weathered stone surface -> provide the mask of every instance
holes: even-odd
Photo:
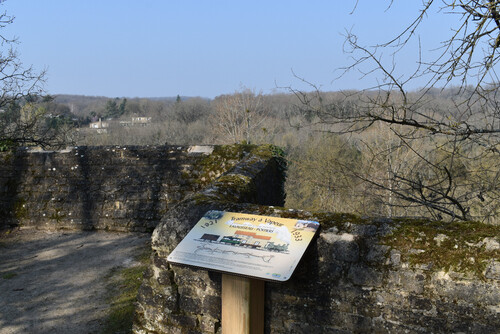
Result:
[[[321,234],[321,238],[325,240],[329,244],[331,244],[333,249],[332,254],[333,258],[339,261],[354,262],[358,261],[359,255],[359,247],[355,241],[354,235],[348,233],[344,233],[339,235],[334,233]]]
[[[195,194],[189,196],[166,213],[152,235],[152,248],[155,254],[150,270],[154,273],[153,277],[158,277],[153,285],[150,277],[145,279],[143,285],[151,287],[151,290],[143,290],[149,293],[150,291],[160,297],[155,299],[149,295],[139,300],[139,310],[143,310],[155,303],[155,310],[162,310],[164,318],[158,322],[156,312],[149,312],[137,311],[136,333],[144,333],[153,332],[147,328],[154,328],[157,333],[169,333],[166,324],[172,325],[176,328],[182,328],[182,333],[220,333],[221,299],[220,301],[221,279],[220,274],[178,266],[171,266],[165,261],[168,255],[189,231],[194,224],[209,210],[219,210],[251,212],[255,213],[261,207],[244,203],[249,201],[257,203],[281,205],[283,200],[282,184],[276,183],[276,174],[281,173],[270,157],[248,155],[234,168],[207,188]],[[167,302],[169,296],[164,293],[164,285],[172,286],[171,292],[173,299],[178,301],[175,305]],[[277,186],[262,192],[258,191],[262,184],[273,185],[273,181]],[[168,277],[165,283],[161,283],[159,277]],[[181,313],[183,317],[176,316]]]
[[[237,145],[233,146],[197,146],[193,147],[147,146],[72,147],[61,151],[30,151],[22,149],[15,152],[0,152],[0,229],[16,226],[46,229],[92,229],[151,232],[168,210],[183,199],[201,189],[239,163],[247,151],[258,150],[258,147]],[[262,198],[268,196],[270,201],[261,203],[270,205],[276,192],[266,186],[282,187],[282,176],[278,176],[275,162],[270,155],[267,159],[255,160],[256,167],[250,163],[240,172],[253,175],[251,169],[260,168],[253,185],[265,190],[253,196]],[[259,177],[264,177],[263,185],[257,184]],[[202,174],[205,181],[199,181]]]
[[[362,265],[352,265],[349,270],[348,277],[355,285],[370,287],[380,287],[382,284],[382,277],[383,279],[382,273],[375,269],[374,268]]]
[[[500,250],[500,243],[497,236],[497,238],[485,238],[483,241],[485,248],[485,250],[489,251],[496,250]]]
[[[150,231],[155,227],[168,206],[172,205],[195,190],[197,175],[182,172],[177,161],[170,158],[183,158],[183,164],[195,165],[205,157],[188,154],[187,147],[176,148],[164,146],[156,147],[76,147],[57,152],[33,151],[20,150],[14,153],[0,153],[0,174],[11,176],[0,181],[0,213],[9,219],[0,221],[0,228],[14,225],[50,229],[64,228],[77,229],[92,229]],[[183,185],[171,193],[176,196],[170,196],[170,186]]]
[[[491,261],[488,265],[485,272],[485,277],[489,279],[492,279],[500,281],[500,261]]]
[[[265,333],[450,333],[455,332],[478,333],[500,327],[499,281],[495,279],[496,264],[487,266],[488,277],[486,282],[475,281],[451,272],[436,272],[434,264],[409,264],[408,255],[426,254],[427,249],[408,249],[405,253],[384,242],[398,228],[389,226],[390,220],[380,220],[366,225],[366,219],[360,227],[351,221],[326,228],[313,242],[290,280],[284,283],[267,283],[265,307]],[[219,180],[211,186],[186,199],[167,213],[153,234],[153,249],[162,257],[166,257],[208,209],[226,210],[282,216],[295,215],[315,220],[314,214],[304,213],[273,207],[265,207],[241,203],[247,201],[255,203],[254,187],[241,187],[237,189],[234,184]],[[176,278],[177,293],[184,299],[170,310],[164,309],[164,314],[179,312],[199,317],[195,328],[183,327],[183,333],[194,332],[212,333],[220,330],[220,281],[215,274],[173,266],[169,267],[163,262],[157,262],[155,270],[172,272]],[[143,327],[155,327],[157,322],[153,316],[138,316]],[[209,326],[203,324],[203,317],[209,315]],[[454,237],[448,235],[437,239],[449,240]],[[158,301],[157,310],[166,304]],[[225,200],[227,194],[231,200]],[[217,305],[217,309],[208,306]]]
[[[325,229],[307,251],[292,278],[283,284],[267,283],[266,292],[265,333],[474,333],[493,332],[500,327],[500,284],[495,278],[496,262],[492,261],[487,268],[489,276],[483,281],[452,272],[431,270],[432,266],[411,265],[407,259],[407,254],[415,255],[425,254],[426,248],[416,251],[408,250],[406,255],[401,251],[384,244],[384,236],[388,235],[388,227],[378,228],[376,234],[372,234],[373,229],[355,228],[351,222],[348,233],[334,227]],[[170,250],[181,240],[192,224],[209,207],[254,213],[263,212],[286,216],[290,214],[289,210],[274,208],[270,210],[248,204],[221,203],[218,192],[221,188],[205,191],[216,199],[210,202],[186,200],[169,213],[157,229],[156,249]],[[171,267],[175,275],[191,276],[180,280],[186,285],[181,289],[198,301],[196,308],[187,302],[183,311],[189,313],[198,312],[199,319],[204,315],[207,300],[201,291],[206,291],[206,282],[214,279],[199,271],[186,273],[184,268]],[[212,333],[213,327],[202,327],[200,320],[195,330]],[[220,321],[220,310],[215,310],[209,317],[216,322]],[[215,293],[211,303],[220,305],[219,295]],[[215,291],[220,288],[218,282],[213,286]],[[193,275],[203,279],[199,283]],[[362,231],[362,235],[352,231]]]
[[[281,284],[266,282],[265,319],[265,333],[496,333],[500,327],[500,258],[498,233],[482,234],[464,245],[454,240],[458,236],[441,229],[419,244],[414,242],[427,236],[421,233],[407,236],[396,233],[402,225],[401,221],[388,219],[354,219],[350,215],[332,214],[331,221],[315,218],[315,214],[276,207],[283,205],[283,165],[264,149],[250,152],[237,147],[216,147],[212,149],[162,146],[158,147],[78,147],[59,152],[34,152],[0,153],[0,228],[20,225],[48,229],[56,228],[154,231],[152,237],[152,257],[138,295],[134,328],[135,334],[186,333],[221,334],[221,274],[172,265],[165,259],[207,210],[221,210],[318,220],[322,222],[323,230],[311,244],[290,280]],[[454,246],[453,251],[464,247],[466,256],[455,256],[457,262],[443,266],[434,257]],[[481,250],[468,256],[470,250]]]

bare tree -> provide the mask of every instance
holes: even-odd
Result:
[[[479,219],[487,221],[498,219],[500,212],[500,107],[498,98],[499,82],[495,72],[499,60],[498,51],[500,44],[500,1],[423,1],[422,8],[415,18],[402,32],[387,42],[366,47],[359,43],[357,36],[350,32],[346,34],[346,52],[351,55],[353,62],[342,70],[346,72],[360,70],[363,78],[375,75],[379,84],[364,91],[345,92],[343,98],[327,102],[323,93],[313,85],[313,94],[291,90],[301,101],[307,114],[314,114],[317,124],[330,126],[328,131],[355,134],[368,130],[378,123],[385,123],[387,132],[396,137],[400,152],[413,157],[413,165],[402,169],[392,169],[385,179],[358,173],[365,181],[373,186],[393,194],[399,201],[386,201],[386,205],[426,209],[435,219]],[[398,73],[397,58],[410,42],[419,38],[418,31],[428,15],[443,15],[456,14],[457,23],[436,58],[429,60],[420,59],[412,72]],[[434,90],[455,82],[460,84],[452,105],[436,107],[432,102]],[[427,77],[427,85],[418,92],[409,92],[407,85]],[[383,50],[391,50],[388,61],[384,56]],[[371,147],[376,147],[372,141]]]
[[[67,127],[54,128],[47,120],[46,109],[38,106],[34,103],[42,99],[40,95],[44,92],[42,86],[44,82],[45,71],[37,72],[31,66],[27,67],[23,65],[15,48],[17,38],[9,38],[3,34],[0,35],[0,149],[5,149],[12,146],[21,145],[36,145],[45,146],[61,144],[66,138],[60,130]],[[0,30],[13,23],[14,17],[4,12],[0,14]],[[0,0],[0,5],[4,2]]]
[[[216,137],[221,141],[225,143],[236,143],[244,141],[248,143],[252,140],[253,132],[259,129],[259,128],[266,119],[267,113],[263,100],[262,92],[257,94],[253,91],[248,89],[243,90],[230,95],[224,95],[216,97],[213,102],[213,108],[214,116],[212,119],[212,128],[214,129]]]

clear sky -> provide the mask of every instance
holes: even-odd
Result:
[[[361,88],[374,82],[359,82],[360,75],[354,73],[337,80],[338,68],[349,64],[349,56],[343,53],[344,31],[348,29],[359,35],[362,44],[370,45],[385,41],[396,34],[418,14],[421,1],[397,0],[388,11],[389,0],[360,0],[354,13],[355,0],[310,0],[306,1],[290,0],[176,0],[87,0],[83,1],[63,0],[7,0],[1,7],[16,18],[14,23],[1,32],[19,38],[18,50],[23,63],[48,71],[46,89],[49,94],[77,94],[116,97],[202,96],[212,98],[220,94],[231,93],[244,86],[266,94],[286,85],[305,90],[305,85],[293,76],[291,71],[326,90]],[[424,51],[433,49],[449,34],[451,18],[440,16],[429,17],[426,27],[421,31]],[[417,60],[416,49],[396,62],[401,75],[409,73]]]

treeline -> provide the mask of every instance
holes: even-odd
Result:
[[[425,217],[448,220],[459,218],[460,210],[466,211],[467,217],[490,222],[497,222],[499,214],[499,185],[498,156],[487,153],[479,146],[458,141],[451,143],[441,135],[419,136],[417,131],[404,136],[398,126],[384,123],[366,124],[363,119],[356,120],[370,105],[376,94],[369,92],[340,92],[320,93],[319,99],[313,94],[274,94],[266,95],[245,89],[232,94],[222,95],[212,99],[179,97],[159,99],[123,98],[91,98],[76,96],[60,96],[41,102],[48,114],[70,120],[74,127],[67,139],[77,145],[151,145],[172,144],[177,145],[251,143],[269,143],[282,147],[288,156],[287,206],[307,210],[348,212],[367,216],[400,217]],[[439,92],[430,90],[426,99],[420,99],[414,105],[420,116],[437,115],[445,120],[457,113],[457,91],[450,89]],[[362,131],[339,131],[339,125],[324,115],[353,119],[353,129]],[[126,121],[132,117],[147,117],[152,120],[145,126],[118,126],[120,120]],[[99,119],[113,123],[106,131],[96,131],[87,125]],[[428,203],[435,203],[435,208],[423,205],[420,198],[425,198]],[[483,188],[479,189],[472,184],[481,184]],[[480,105],[476,111],[480,114]]]

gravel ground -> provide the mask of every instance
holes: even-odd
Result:
[[[138,265],[133,259],[148,246],[150,234],[99,232],[50,232],[30,230],[21,230],[6,234],[0,234],[0,334],[41,333],[99,333],[106,317],[109,306],[105,300],[110,273],[117,272],[113,269]]]

